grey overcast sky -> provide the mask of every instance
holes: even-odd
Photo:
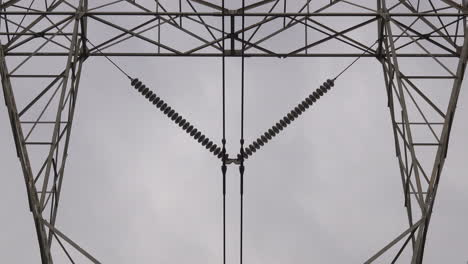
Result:
[[[128,80],[103,58],[91,58],[86,62],[82,76],[62,194],[57,227],[104,263],[220,263],[222,258],[222,197],[220,163],[133,90]],[[377,60],[365,57],[340,78],[333,90],[246,163],[245,188],[245,220],[244,241],[245,263],[362,263],[407,228],[407,221],[381,67]],[[217,58],[117,58],[116,62],[159,94],[179,112],[217,142],[221,142],[221,60]],[[327,78],[334,77],[352,58],[292,58],[286,59],[246,58],[245,132],[248,143],[269,127]],[[466,82],[461,91],[446,164],[440,186],[428,237],[425,264],[467,263],[468,259],[468,148],[468,97]],[[0,108],[0,177],[2,181],[0,196],[0,263],[40,263],[33,220],[28,208],[24,181],[16,154],[6,108],[3,104]],[[227,133],[229,154],[239,150],[240,59],[228,58],[227,64]],[[237,167],[230,166],[228,172],[227,231],[228,263],[238,262],[239,240],[239,180]],[[373,31],[360,33],[371,42],[376,38]],[[57,263],[65,263],[64,255],[56,247]],[[104,34],[103,28],[90,28],[90,35]],[[88,263],[79,254],[71,250],[78,263]],[[386,254],[378,263],[387,263],[392,254]],[[304,1],[290,1],[292,10]]]

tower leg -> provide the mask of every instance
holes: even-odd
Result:
[[[0,72],[3,91],[15,142],[17,155],[20,161],[26,187],[30,209],[35,223],[42,263],[53,264],[52,242],[59,237],[66,237],[65,241],[72,241],[62,233],[57,234],[55,225],[58,211],[74,116],[83,63],[87,58],[86,36],[87,18],[81,14],[87,9],[87,0],[81,0],[77,7],[76,15],[50,18],[45,15],[41,15],[24,26],[18,26],[18,32],[33,32],[42,37],[38,43],[37,38],[19,34],[11,34],[0,48]],[[49,58],[37,55],[40,51],[54,45],[59,45],[67,49],[68,54],[64,59],[63,63],[51,64]],[[20,49],[24,44],[37,45],[33,54],[26,56],[9,56],[8,52]],[[34,79],[35,87],[26,87],[20,84],[23,79]],[[62,1],[57,1],[47,10],[53,10],[61,5]],[[10,26],[17,24],[5,19]],[[85,251],[79,247],[80,253]],[[44,25],[48,20],[49,26]],[[45,69],[50,72],[44,74]]]
[[[460,39],[461,45],[457,46],[456,41],[453,36],[459,33],[448,34],[448,27],[441,28],[435,26],[438,21],[434,21],[430,18],[414,18],[421,21],[423,26],[440,37],[433,39],[429,36],[425,36],[416,29],[411,27],[411,22],[404,22],[389,16],[383,17],[380,35],[382,50],[380,60],[383,70],[396,149],[396,154],[399,164],[406,210],[410,227],[414,226],[414,221],[421,221],[417,229],[407,236],[412,246],[411,263],[416,264],[422,263],[428,230],[438,186],[448,149],[450,132],[468,57],[468,38]],[[423,66],[428,68],[415,74],[410,61],[401,58],[399,54],[404,52],[404,43],[412,42],[411,48],[431,54],[430,50],[443,46],[458,55],[450,61],[433,56],[418,58]],[[388,13],[385,0],[379,2],[382,13]],[[418,12],[410,5],[402,3],[412,13]],[[409,243],[405,243],[394,260],[394,264],[403,250]],[[440,93],[447,95],[448,100],[440,100]],[[466,25],[463,21],[462,33],[466,33]],[[434,71],[440,72],[435,75]]]

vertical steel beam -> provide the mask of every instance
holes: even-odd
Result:
[[[423,262],[424,251],[427,233],[431,216],[438,185],[447,152],[451,127],[462,82],[465,71],[468,54],[468,39],[466,35],[466,25],[464,22],[464,42],[460,49],[461,50],[453,85],[449,93],[451,94],[446,113],[441,113],[444,119],[436,154],[432,164],[432,169],[427,188],[423,188],[421,183],[422,179],[420,173],[424,173],[416,154],[409,115],[408,104],[405,100],[405,91],[404,76],[400,70],[398,56],[398,50],[395,44],[396,37],[392,32],[392,23],[387,9],[385,0],[378,0],[379,11],[383,14],[384,32],[379,33],[380,36],[385,36],[381,42],[383,43],[382,52],[377,53],[387,54],[378,58],[382,64],[387,92],[397,154],[403,186],[403,191],[405,198],[405,205],[407,210],[409,225],[412,226],[412,220],[415,216],[411,206],[411,197],[409,187],[411,183],[411,177],[415,178],[417,189],[416,194],[414,195],[420,206],[422,221],[414,237],[410,237],[413,241],[411,264],[419,264]],[[402,132],[398,127],[395,116],[395,101],[401,109],[401,123],[403,127]],[[411,166],[401,155],[400,143],[403,144],[405,154],[409,150]],[[426,59],[436,62],[448,71],[451,71],[442,63],[434,57]],[[433,29],[437,28],[428,19],[422,18],[427,25]],[[443,38],[450,40],[450,36],[446,35],[440,31],[435,32]],[[430,55],[429,51],[416,40],[415,42],[419,47]],[[413,7],[401,1],[412,13],[416,12]],[[436,78],[428,73],[425,77],[429,79]],[[407,80],[405,81],[417,89],[413,84]],[[396,101],[392,100],[396,97]]]
[[[453,85],[448,106],[445,115],[446,116],[443,127],[441,137],[441,144],[439,144],[432,171],[428,188],[425,202],[427,209],[426,221],[423,223],[422,228],[418,230],[418,242],[416,245],[416,252],[413,257],[413,263],[422,263],[424,254],[425,243],[429,224],[431,219],[432,211],[437,192],[439,182],[446,158],[447,154],[450,134],[454,116],[466,68],[468,57],[468,43],[467,26],[464,22],[464,40],[460,57],[457,68],[456,75]]]
[[[54,227],[56,221],[61,190],[70,139],[78,89],[80,81],[83,63],[86,59],[86,38],[87,18],[83,15],[87,9],[87,0],[81,0],[74,18],[73,30],[71,38],[66,37],[70,42],[69,49],[64,71],[59,75],[62,80],[60,87],[60,96],[57,101],[56,112],[49,152],[47,156],[45,173],[41,190],[37,189],[35,176],[32,169],[21,122],[13,89],[5,57],[5,45],[0,46],[0,72],[2,79],[2,86],[15,142],[18,157],[21,164],[26,186],[30,208],[35,223],[42,263],[49,264],[53,263],[52,245],[53,229],[47,228],[44,223],[47,216],[44,210],[52,193],[52,198],[50,204],[49,225]],[[52,188],[48,188],[50,174],[54,170],[54,180]],[[37,19],[25,27],[29,30],[33,30],[39,19]],[[62,122],[65,112],[67,121],[64,128]],[[63,33],[61,28],[55,27],[59,33]],[[63,146],[59,146],[59,143],[64,141]],[[55,9],[59,4],[51,6]],[[19,39],[20,33],[15,39]],[[30,104],[36,104],[36,100]],[[32,53],[31,57],[36,56]]]
[[[28,153],[25,143],[23,131],[21,126],[15,99],[7,66],[4,51],[4,46],[0,44],[0,73],[2,81],[2,86],[6,105],[8,112],[16,147],[17,155],[20,161],[26,187],[30,209],[32,213],[35,225],[40,251],[42,263],[47,264],[52,264],[52,258],[49,246],[48,248],[46,231],[43,222],[42,224],[41,208],[34,181],[34,177],[32,171]]]
[[[60,95],[59,103],[57,107],[57,110],[53,134],[51,140],[51,144],[48,156],[46,169],[40,198],[40,205],[42,209],[44,206],[49,179],[52,166],[52,161],[53,155],[58,143],[61,124],[60,124],[62,117],[62,112],[67,89],[69,84],[69,79],[72,66],[73,62],[73,58],[77,58],[79,50],[78,29],[79,31],[80,18],[78,13],[75,18],[73,29],[73,35],[69,51],[69,53],[65,69]]]
[[[398,61],[391,24],[388,16],[384,14],[384,22],[386,31],[388,36],[386,40],[388,44],[388,49],[386,53],[390,54],[388,59],[392,64],[393,69],[393,74],[396,80],[399,97],[399,103],[402,109],[402,115],[405,128],[407,134],[408,146],[413,164],[417,163],[417,159],[414,147],[412,132],[412,129],[410,125],[408,114],[407,105],[404,94],[403,83]],[[423,199],[423,193],[420,175],[419,174],[419,169],[417,166],[413,166],[414,168],[415,180],[416,180],[418,196],[417,200],[424,215],[426,209],[422,203]],[[383,0],[382,4],[383,12],[388,13],[386,6],[386,0]]]

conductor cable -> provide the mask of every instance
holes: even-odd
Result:
[[[222,173],[222,193],[223,197],[222,206],[223,238],[223,264],[226,264],[226,177],[227,169],[226,162],[227,158],[226,151],[226,117],[225,86],[226,82],[225,77],[225,18],[224,14],[225,10],[225,0],[222,0],[222,10],[223,14],[222,19],[222,76],[222,130],[223,137],[222,142],[222,167],[221,165]]]
[[[240,163],[239,167],[240,179],[240,264],[244,263],[243,262],[243,205],[244,183],[244,174],[245,170],[244,163],[244,156],[245,158],[244,151],[244,99],[245,95],[244,91],[245,85],[245,28],[245,0],[242,0],[242,32],[241,55],[241,128],[240,151]]]

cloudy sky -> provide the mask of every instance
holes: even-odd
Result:
[[[222,193],[220,161],[214,158],[132,89],[128,80],[103,58],[91,58],[86,63],[83,71],[62,195],[57,227],[103,263],[220,263],[222,259]],[[244,263],[362,263],[408,227],[388,108],[381,66],[374,58],[363,59],[338,80],[334,89],[282,133],[246,162],[245,186]],[[117,62],[133,76],[142,80],[208,136],[217,142],[221,142],[221,59],[215,58],[117,58]],[[287,59],[247,58],[246,62],[245,137],[249,143],[328,78],[333,77],[350,62],[351,58],[291,58]],[[468,165],[466,161],[468,141],[468,94],[464,83],[460,96],[447,160],[440,186],[427,242],[425,263],[467,263],[468,259]],[[2,227],[0,238],[0,256],[5,263],[39,263],[39,252],[32,218],[28,208],[24,181],[16,154],[6,109],[2,104],[0,108],[0,175],[3,187],[0,193],[0,216]],[[238,153],[240,130],[240,59],[230,58],[227,62],[227,127],[228,153]],[[227,231],[228,263],[238,262],[239,240],[239,179],[237,167],[231,165],[228,169]],[[391,251],[376,263],[387,263],[396,251]],[[57,263],[64,263],[64,255],[56,247]],[[77,263],[88,263],[79,254],[72,251]]]

